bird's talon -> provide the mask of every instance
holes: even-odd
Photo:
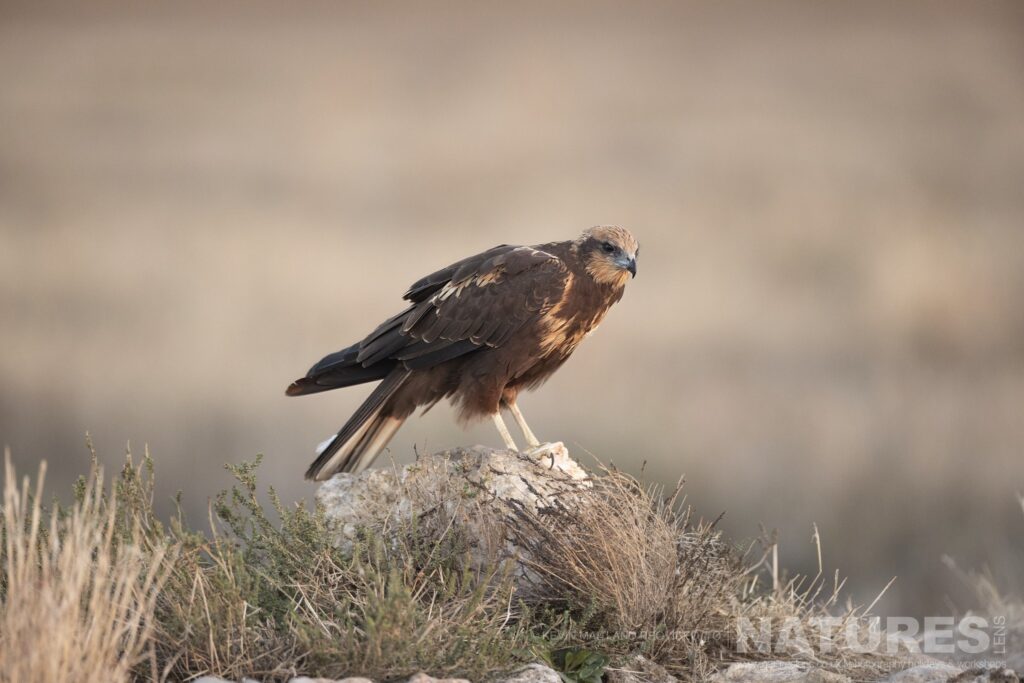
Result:
[[[544,442],[531,447],[521,453],[526,456],[538,464],[547,464],[549,469],[554,469],[555,459],[552,452],[554,444],[550,442]],[[542,463],[545,456],[549,459],[549,463]]]

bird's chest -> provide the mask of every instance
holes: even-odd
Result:
[[[594,306],[581,309],[566,317],[552,316],[548,321],[541,340],[539,357],[545,359],[554,357],[563,359],[569,356],[585,338],[599,326],[608,311],[607,307],[598,307]]]

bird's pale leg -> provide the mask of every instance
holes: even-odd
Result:
[[[506,404],[522,432],[526,440],[528,445],[532,448],[539,446],[540,442],[534,434],[528,425],[516,402],[513,401]]]
[[[518,452],[518,448],[512,438],[499,411],[492,414],[492,418],[496,427],[504,442],[506,447],[510,450]]]

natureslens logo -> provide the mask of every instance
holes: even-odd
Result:
[[[822,617],[803,619],[739,618],[736,623],[736,646],[739,653],[780,654],[797,654],[826,653],[840,650],[858,653],[957,655],[973,656],[987,654],[997,656],[1006,654],[1006,618],[1002,616],[991,617],[967,616],[960,619],[952,617],[927,617],[920,619],[909,617],[870,617],[854,618]]]

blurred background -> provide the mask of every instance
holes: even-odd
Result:
[[[287,3],[16,3],[0,2],[0,437],[24,474],[46,458],[54,492],[88,468],[87,430],[109,467],[147,443],[156,461],[163,510],[179,488],[193,523],[203,524],[208,498],[229,482],[222,465],[266,454],[261,478],[291,500],[312,496],[315,487],[301,479],[316,443],[335,431],[367,394],[366,387],[289,400],[283,388],[324,354],[350,344],[401,307],[400,294],[417,277],[492,245],[568,239],[594,223],[619,223],[632,229],[643,245],[638,275],[603,326],[552,381],[520,403],[541,438],[564,441],[586,462],[588,452],[654,482],[686,475],[690,502],[739,540],[756,537],[760,524],[780,530],[782,565],[815,574],[812,523],[820,527],[826,571],[848,575],[852,600],[869,603],[893,575],[899,579],[875,610],[885,614],[946,614],[965,599],[941,555],[990,572],[1009,590],[1021,590],[1024,520],[1015,493],[1024,489],[1024,8],[1020,2],[788,3]],[[458,444],[501,443],[489,423],[459,431],[447,406],[408,422],[391,446],[395,462]]]

